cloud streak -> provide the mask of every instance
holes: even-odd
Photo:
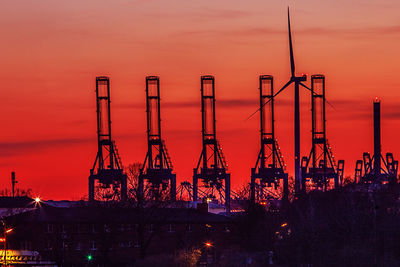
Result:
[[[344,111],[346,111],[345,118],[347,120],[372,120],[373,113],[372,106],[372,101],[367,101],[364,99],[357,100],[345,99],[341,99],[339,100],[334,100],[333,104],[338,112],[342,115]],[[393,102],[381,104],[381,118],[391,120],[400,120],[400,103]],[[342,116],[337,114],[334,116]]]
[[[216,101],[216,106],[223,109],[226,108],[235,108],[252,107],[257,108],[259,104],[259,99],[221,99]],[[189,100],[184,101],[176,102],[161,102],[161,108],[169,108],[173,109],[180,108],[201,108],[201,103],[199,99],[199,101]],[[119,104],[115,106],[116,108],[139,109],[145,109],[145,103],[134,103],[130,104],[126,103],[124,104]],[[276,101],[276,105],[281,105],[285,106],[290,105],[293,103],[291,100],[280,99]]]
[[[27,141],[9,142],[0,142],[0,157],[5,157],[14,156],[26,153],[31,153],[35,152],[39,150],[64,146],[78,145],[89,142],[89,141],[93,141],[93,138],[65,138],[61,139],[36,140]]]
[[[294,32],[305,35],[317,35],[321,36],[325,35],[327,36],[344,37],[348,38],[351,37],[370,37],[386,35],[396,35],[400,34],[400,25],[392,25],[388,26],[374,27],[359,28],[345,29],[322,27],[315,27],[299,29]],[[280,35],[287,35],[287,29],[277,29],[269,27],[252,27],[235,30],[228,29],[214,30],[206,30],[188,31],[184,31],[174,34],[177,36],[188,37],[198,35],[221,36],[257,36]]]

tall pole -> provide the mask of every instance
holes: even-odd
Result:
[[[300,117],[299,96],[299,83],[295,81],[295,101],[294,106],[295,104],[294,117],[294,128],[295,150],[294,154],[295,164],[295,194],[296,194],[300,193],[300,189],[305,190],[304,182],[302,180],[301,182],[300,163]]]
[[[381,135],[380,114],[380,102],[378,98],[376,98],[373,104],[373,111],[374,121],[373,119],[374,127],[374,163],[373,170],[377,180],[380,179],[381,171]]]
[[[15,175],[15,174],[14,170],[11,174],[12,188],[12,197],[15,197],[15,184],[17,183]]]

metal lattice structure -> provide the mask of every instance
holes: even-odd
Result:
[[[273,77],[269,75],[261,75],[259,78],[260,114],[260,128],[261,140],[260,142],[261,148],[254,168],[251,169],[250,198],[252,203],[262,200],[265,197],[264,192],[278,191],[281,183],[283,189],[282,200],[288,200],[288,175],[285,171],[285,166],[275,134],[274,106],[273,89]],[[265,187],[270,188],[270,190],[264,190]],[[261,188],[261,190],[256,190],[256,188]]]
[[[161,125],[160,102],[160,81],[158,76],[148,76],[146,79],[146,95],[147,129],[147,138],[148,150],[142,167],[139,176],[139,193],[141,197],[154,200],[160,200],[163,191],[169,190],[169,197],[172,201],[176,200],[176,174],[172,173],[173,166],[164,141],[161,136]],[[143,196],[145,183],[148,183],[150,189],[147,196]]]
[[[108,77],[101,76],[103,77],[96,77],[96,91],[97,113],[97,126],[98,152],[93,166],[90,171],[89,182],[89,201],[95,201],[96,190],[105,189],[111,189],[112,192],[108,198],[115,200],[117,198],[122,201],[125,201],[127,197],[127,176],[123,171],[122,163],[115,143],[112,138],[111,131],[110,88],[110,82]]]
[[[381,133],[380,110],[380,102],[378,98],[376,98],[373,103],[373,117],[374,139],[374,153],[372,158],[368,152],[363,152],[363,160],[359,160],[356,162],[355,177],[355,182],[367,184],[376,184],[393,183],[397,183],[398,165],[398,161],[394,160],[393,153],[386,153],[386,160],[383,156],[381,152]]]
[[[343,178],[344,161],[342,160],[336,161],[329,143],[326,136],[326,114],[325,105],[326,101],[325,94],[325,75],[311,75],[311,95],[312,131],[312,147],[309,156],[302,158],[302,173],[303,188],[306,189],[306,182],[309,181],[314,189],[326,191],[331,188],[338,188],[342,182]]]
[[[213,76],[202,76],[201,81],[202,130],[202,150],[200,158],[196,167],[193,171],[193,201],[198,201],[198,196],[199,188],[202,188],[210,198],[216,198],[218,196],[220,201],[224,203],[227,211],[230,212],[230,175],[227,171],[227,164],[220,145],[216,136],[215,103],[215,81]]]

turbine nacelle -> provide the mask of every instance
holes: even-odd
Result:
[[[301,76],[292,76],[290,80],[290,82],[300,82],[307,81],[307,76],[308,75],[304,74]]]

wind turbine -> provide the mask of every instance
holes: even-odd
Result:
[[[290,85],[294,83],[295,94],[294,103],[294,131],[295,147],[294,151],[295,169],[295,194],[300,193],[300,189],[305,190],[305,181],[301,179],[300,162],[300,115],[299,90],[300,86],[302,86],[310,91],[312,90],[309,87],[302,83],[307,80],[306,75],[296,76],[295,71],[295,65],[293,52],[293,48],[291,34],[290,18],[289,7],[288,8],[288,25],[289,45],[290,59],[291,71],[291,75],[290,79],[278,92],[273,95],[274,98]],[[249,117],[253,116],[256,112],[260,111],[261,107]],[[267,101],[264,105],[268,103]]]

